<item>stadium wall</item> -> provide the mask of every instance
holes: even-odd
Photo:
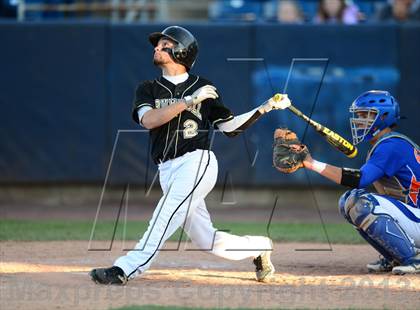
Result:
[[[0,182],[4,184],[17,183],[102,183],[107,175],[109,183],[149,183],[157,169],[148,158],[148,135],[131,120],[131,106],[136,85],[142,80],[157,77],[160,73],[151,63],[152,49],[147,39],[149,33],[161,29],[166,25],[131,25],[100,23],[28,23],[0,22],[0,105],[2,109],[0,116]],[[225,103],[236,115],[257,106],[275,92],[287,91],[297,107],[350,140],[348,106],[360,92],[370,89],[387,89],[394,93],[401,105],[403,115],[408,116],[408,120],[401,121],[401,132],[409,134],[415,141],[420,142],[420,131],[414,119],[420,105],[419,73],[420,69],[420,25],[396,25],[324,26],[304,25],[288,26],[268,24],[185,24],[197,37],[200,47],[199,59],[191,72],[207,77],[215,83]],[[309,176],[302,171],[292,176],[282,176],[271,167],[272,132],[279,125],[287,126],[296,131],[309,146],[315,157],[339,165],[358,167],[364,162],[364,155],[352,161],[336,152],[310,128],[288,111],[279,111],[266,116],[242,136],[232,139],[215,132],[214,148],[219,161],[219,182],[246,185],[306,184]],[[309,177],[313,184],[328,184],[311,173]],[[289,73],[291,62],[294,68]]]

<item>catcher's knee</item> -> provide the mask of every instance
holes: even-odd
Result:
[[[369,193],[362,189],[354,189],[350,191],[345,193],[342,198],[343,202],[341,202],[343,211],[342,211],[345,218],[354,225],[362,229],[368,226],[374,219],[373,211],[378,204],[378,202],[373,195]]]
[[[338,206],[340,214],[349,222],[352,224],[351,220],[347,215],[345,210],[345,206],[347,198],[348,198],[351,193],[351,190],[348,190],[341,196],[338,202]]]
[[[367,225],[373,220],[372,213],[375,207],[378,203],[374,196],[362,189],[354,189],[346,192],[340,197],[339,204],[339,208],[340,212],[344,217],[348,221],[352,224],[360,228],[362,228]]]

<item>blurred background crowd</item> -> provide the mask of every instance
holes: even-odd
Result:
[[[134,22],[172,22],[176,21],[249,22],[283,23],[290,24],[311,23],[320,24],[324,23],[333,24],[354,24],[374,22],[401,22],[420,21],[420,0],[0,0],[0,18],[25,20],[62,19],[102,19],[129,23]]]

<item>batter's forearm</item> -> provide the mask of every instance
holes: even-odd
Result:
[[[219,129],[229,136],[234,136],[240,133],[249,127],[254,123],[256,122],[258,118],[262,116],[263,113],[260,112],[258,107],[255,109],[249,112],[236,116],[232,119],[226,122],[222,123],[218,125],[218,129]]]
[[[179,102],[159,109],[153,109],[146,112],[143,117],[141,121],[143,126],[148,129],[151,129],[159,127],[167,123],[187,108],[186,102]]]

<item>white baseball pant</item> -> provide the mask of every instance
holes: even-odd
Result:
[[[267,237],[257,236],[238,236],[223,232],[218,232],[213,225],[204,200],[216,183],[218,170],[217,159],[211,150],[197,150],[159,164],[159,172],[160,182],[163,194],[153,214],[146,232],[133,250],[116,260],[114,265],[122,268],[126,275],[131,278],[147,270],[167,239],[180,227],[184,227],[184,230],[195,246],[208,252],[227,259],[234,260],[257,257],[264,251],[271,250],[271,242]]]
[[[391,201],[384,196],[372,194],[379,203],[379,205],[375,206],[375,214],[386,214],[390,216],[397,221],[400,226],[408,236],[414,243],[417,248],[420,248],[420,209],[412,207],[407,204],[401,202],[398,207]]]

